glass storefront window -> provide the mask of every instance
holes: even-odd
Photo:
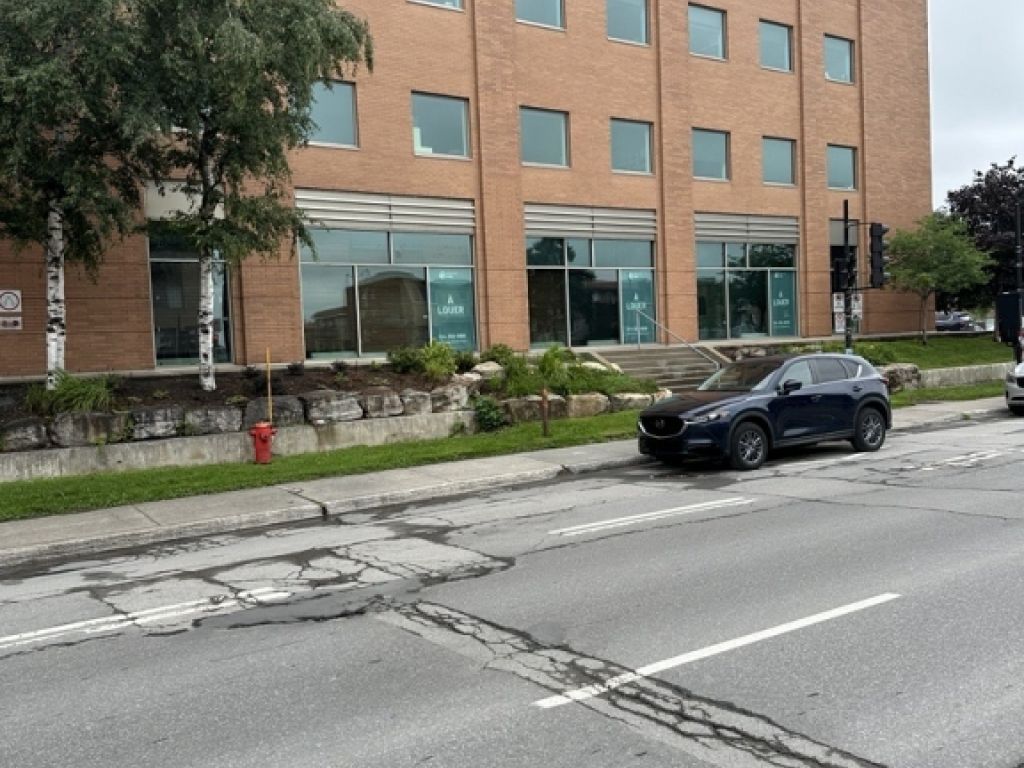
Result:
[[[769,312],[767,302],[767,272],[751,270],[731,270],[728,275],[729,299],[730,337],[735,338],[767,336]]]
[[[746,244],[740,243],[725,243],[726,257],[726,265],[731,268],[747,266],[746,249]]]
[[[471,269],[432,268],[428,270],[431,304],[432,338],[437,341],[445,343],[458,350],[473,351],[476,347],[473,278]]]
[[[750,260],[750,267],[755,268],[766,267],[795,268],[795,245],[789,244],[753,244],[749,246]]]
[[[410,233],[395,233],[392,237],[392,245],[394,252],[394,262],[398,264],[441,265],[463,265],[470,266],[472,262],[472,249],[470,236],[464,235]]]
[[[578,267],[592,267],[591,241],[587,239],[568,239],[566,242],[567,249],[566,256],[568,265]]]
[[[698,242],[696,248],[696,259],[698,268],[721,268],[724,264],[723,247],[723,243]]]
[[[697,273],[697,283],[699,326],[699,338],[703,340],[728,338],[727,326],[725,270],[700,269]]]
[[[594,240],[594,261],[596,267],[618,267],[622,268],[637,267],[653,268],[653,243],[649,241],[627,240]]]
[[[558,344],[567,345],[566,299],[566,271],[557,269],[529,269],[528,274],[528,293],[530,324],[530,340],[532,345]]]
[[[771,273],[771,332],[773,336],[797,336],[797,330],[795,282],[795,272],[789,271],[773,271]]]
[[[623,343],[651,343],[656,340],[654,320],[656,313],[654,290],[654,270],[623,270],[620,274],[622,301]]]
[[[307,358],[319,358],[355,355],[358,351],[354,272],[354,267],[303,263],[301,267],[303,318],[306,352]]]
[[[526,260],[528,266],[563,266],[565,262],[565,240],[558,238],[527,238],[526,245]]]
[[[618,274],[616,270],[569,270],[570,338],[572,346],[583,346],[591,343],[602,344],[618,344],[620,339],[619,324],[619,299]]]
[[[428,342],[429,336],[426,272],[424,268],[385,266],[383,267],[358,267],[358,290],[360,317],[361,345],[363,353],[383,353],[401,346],[421,347]]]
[[[310,229],[310,234],[316,249],[316,257],[304,245],[300,247],[300,256],[303,261],[314,261],[332,263],[365,264],[385,264],[389,262],[387,232],[330,229]]]

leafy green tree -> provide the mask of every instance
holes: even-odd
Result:
[[[161,129],[174,140],[167,149],[168,166],[174,168],[175,185],[189,196],[192,206],[163,223],[185,238],[198,252],[200,272],[200,305],[198,323],[200,346],[200,380],[204,390],[216,389],[213,362],[213,263],[216,256],[232,264],[252,254],[276,256],[285,237],[297,238],[312,246],[302,215],[290,202],[288,151],[306,142],[314,126],[310,115],[314,84],[354,69],[361,62],[372,68],[372,42],[366,22],[335,6],[331,0],[137,0],[143,5],[142,30],[153,56],[146,69],[162,100]]]
[[[978,249],[993,255],[994,263],[988,280],[962,292],[957,296],[960,307],[991,306],[996,296],[1003,291],[1016,289],[1015,252],[1015,209],[1018,201],[1024,201],[1024,168],[1017,167],[1015,158],[1011,158],[1004,164],[993,163],[986,172],[975,171],[973,182],[947,193],[950,213],[963,220]]]
[[[888,250],[892,257],[889,265],[890,281],[894,288],[916,294],[920,300],[920,327],[922,344],[927,344],[927,311],[929,299],[938,291],[952,294],[975,285],[984,283],[988,278],[987,269],[993,263],[987,254],[976,248],[968,232],[966,223],[958,218],[941,213],[933,213],[923,218],[915,231],[898,231],[891,236]]]
[[[145,59],[131,6],[123,0],[77,0],[68,3],[49,0],[0,0],[0,238],[11,239],[18,248],[39,245],[44,253],[47,290],[46,361],[48,390],[56,387],[58,372],[65,367],[66,323],[64,280],[66,262],[80,262],[95,279],[106,245],[134,229],[134,213],[140,202],[140,181],[156,169],[157,132],[150,90],[137,63]]]

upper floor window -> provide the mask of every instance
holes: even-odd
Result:
[[[695,177],[705,179],[729,180],[729,134],[725,132],[699,129],[693,129],[692,135],[693,145],[693,172]]]
[[[837,82],[846,83],[853,83],[854,61],[854,45],[852,40],[826,35],[824,39],[824,49],[825,71],[827,79]]]
[[[348,146],[357,146],[355,91],[353,84],[335,81],[314,83],[312,90],[313,97],[310,114],[315,126],[310,135],[310,143]]]
[[[651,123],[619,119],[611,119],[611,142],[612,170],[617,171],[643,173],[652,173],[651,153]]]
[[[463,9],[463,0],[409,0],[412,2],[431,5],[436,5],[456,9]]]
[[[852,190],[857,188],[856,161],[856,148],[834,145],[827,145],[827,173],[828,187],[833,189]]]
[[[565,28],[563,0],[516,0],[515,4],[516,20],[557,28]]]
[[[607,0],[606,4],[607,20],[607,36],[612,39],[644,44],[649,42],[648,32],[647,5],[647,0]]]
[[[414,151],[419,155],[435,155],[465,157],[469,157],[469,134],[467,101],[460,98],[413,93],[412,98]]]
[[[759,27],[760,47],[760,62],[762,67],[772,69],[784,71],[792,71],[791,28],[785,25],[761,20]]]
[[[786,139],[763,137],[763,182],[771,184],[793,185],[795,181],[795,141]]]
[[[726,58],[726,15],[724,11],[697,5],[689,5],[688,10],[689,39],[690,53],[720,59]]]
[[[521,107],[520,111],[521,133],[521,162],[557,166],[565,166],[569,165],[568,140],[568,114],[563,112],[531,108]]]

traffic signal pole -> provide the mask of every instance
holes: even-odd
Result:
[[[853,294],[857,278],[856,264],[854,264],[850,242],[849,200],[843,200],[843,256],[846,267],[846,280],[844,288],[844,315],[845,349],[847,354],[853,354],[852,319]],[[1018,274],[1020,274],[1020,251],[1018,247]],[[1022,284],[1018,279],[1018,285]]]
[[[1022,235],[1021,212],[1021,203],[1019,198],[1016,203],[1015,234],[1016,277],[1017,289],[1017,305],[1018,317],[1024,316],[1024,263],[1022,263]],[[1014,344],[1015,364],[1020,364],[1024,355],[1021,344],[1023,340],[1018,333],[1018,338]]]

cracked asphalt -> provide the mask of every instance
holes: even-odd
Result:
[[[709,766],[1011,768],[1024,762],[1024,645],[1024,517],[1019,466],[1024,459],[1024,422],[995,418],[894,434],[879,454],[854,454],[845,443],[783,454],[757,473],[738,473],[700,464],[679,468],[642,466],[437,501],[362,510],[332,519],[201,538],[0,572],[0,766],[141,766],[453,766]]]

